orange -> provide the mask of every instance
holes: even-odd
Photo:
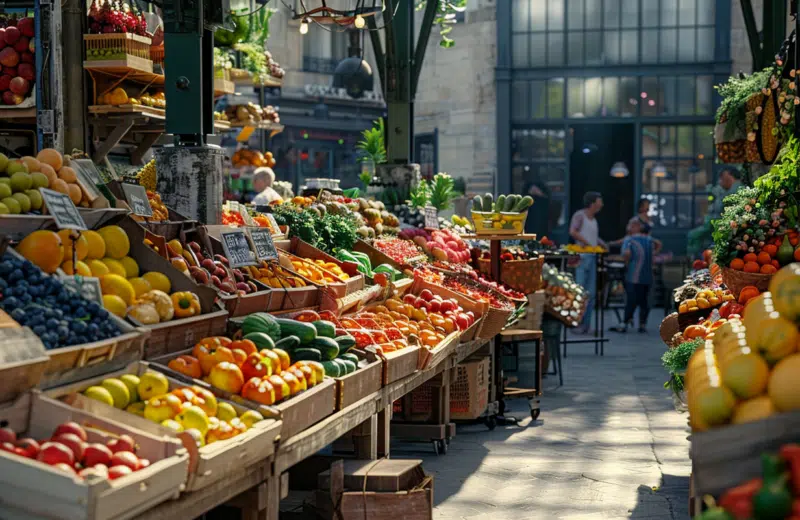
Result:
[[[760,268],[759,264],[755,261],[747,261],[744,265],[743,271],[749,273],[758,273],[760,269]]]
[[[35,264],[44,271],[48,273],[54,273],[61,264],[64,256],[64,249],[61,239],[57,233],[50,231],[40,230],[32,233],[23,239],[17,247],[17,250],[21,255]]]
[[[25,156],[21,158],[23,163],[27,166],[29,174],[30,173],[41,171],[40,170],[41,163],[35,158],[30,156]]]
[[[770,255],[767,252],[763,251],[758,254],[757,259],[758,263],[762,265],[770,264],[772,260]]]
[[[49,187],[56,191],[64,194],[69,195],[68,184],[62,179],[56,179],[52,180]]]
[[[58,177],[69,183],[73,183],[77,182],[77,177],[75,171],[70,167],[66,166],[62,166],[58,171]]]
[[[771,264],[766,264],[761,266],[760,271],[761,274],[773,274],[777,272],[777,269],[770,263]]]
[[[774,257],[777,253],[778,248],[776,245],[772,244],[767,244],[769,245],[765,245],[762,249],[762,252],[766,252],[770,257]]]
[[[800,262],[800,248],[795,249],[795,250],[793,254],[793,257],[796,262]]]
[[[70,230],[65,229],[59,231],[58,234],[64,247],[64,260],[72,260],[72,255],[73,243],[74,243],[77,255],[77,260],[83,260],[87,257],[89,248],[88,241],[84,235]]]
[[[760,290],[754,286],[745,286],[741,291],[738,298],[738,303],[743,305],[753,298],[758,296],[760,294]]]
[[[758,258],[756,254],[754,253],[747,253],[744,257],[744,261],[745,263],[750,262],[757,262]]]
[[[741,258],[736,258],[732,260],[730,264],[730,268],[736,270],[742,270],[744,267],[744,262]]]
[[[777,259],[773,259],[771,262],[771,266],[772,264],[776,269],[780,269],[780,264]]]
[[[55,149],[51,148],[45,148],[38,153],[36,158],[40,163],[45,164],[57,171],[62,168],[63,162],[62,154]]]
[[[43,163],[40,166],[40,172],[46,175],[49,181],[48,186],[52,186],[53,181],[58,178],[56,173],[54,169],[47,164]]]
[[[74,205],[79,205],[82,199],[82,191],[80,187],[76,184],[68,184],[68,194]]]

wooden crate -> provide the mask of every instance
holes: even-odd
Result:
[[[2,347],[4,351],[3,360],[0,364],[0,403],[8,403],[38,385],[48,364],[49,360],[43,345],[37,336],[28,328],[23,328],[13,320],[4,312],[0,310],[0,329],[3,329],[3,335]]]
[[[265,312],[268,308],[273,290],[261,282],[257,280],[247,277],[259,289],[255,292],[251,293],[242,296],[219,293],[218,299],[227,311],[230,317],[245,316],[257,312]]]
[[[219,310],[211,313],[145,326],[146,329],[150,331],[150,335],[145,344],[143,359],[151,359],[193,347],[197,341],[206,337],[222,335],[226,332],[228,313],[224,310]]]
[[[722,492],[748,480],[762,476],[761,455],[765,453],[776,453],[784,444],[797,442],[800,429],[800,411],[778,414],[759,421],[737,425],[730,425],[690,434],[690,455],[692,460],[695,489],[695,496],[701,497],[707,494],[719,497]]]
[[[16,431],[35,438],[49,438],[55,428],[63,422],[74,421],[86,427],[90,442],[106,442],[109,438],[124,434],[133,436],[138,446],[137,454],[152,461],[149,467],[112,481],[101,477],[94,477],[84,480],[42,463],[0,451],[0,499],[3,519],[123,520],[134,517],[160,503],[177,497],[183,488],[189,465],[189,455],[178,440],[135,430],[123,423],[69,407],[65,404],[33,391],[25,394],[12,403],[0,407],[0,419]]]
[[[303,241],[297,237],[293,237],[289,242],[281,241],[281,249],[303,258],[316,259],[321,259],[327,262],[333,262],[340,266],[344,272],[348,274],[350,278],[343,281],[346,289],[344,294],[340,296],[337,293],[337,298],[359,291],[365,287],[365,276],[358,271],[355,263],[351,262],[342,261],[318,249]],[[278,247],[278,242],[275,246]]]
[[[189,473],[185,490],[190,492],[199,490],[237,473],[249,466],[265,459],[274,452],[275,443],[281,427],[281,422],[271,418],[259,422],[245,432],[233,438],[217,442],[198,448],[193,438],[184,432],[179,433],[141,417],[86,397],[79,393],[91,386],[99,384],[104,378],[132,373],[140,376],[151,369],[150,363],[138,362],[130,365],[125,369],[111,374],[50,390],[47,395],[60,399],[75,408],[128,425],[137,431],[146,432],[157,437],[171,437],[180,441],[189,454]],[[239,415],[249,409],[260,411],[266,418],[275,415],[275,411],[263,406],[245,406],[239,403],[226,401],[233,405]],[[167,376],[170,391],[187,386],[185,382]]]
[[[86,34],[83,36],[85,44],[87,61],[107,61],[124,59],[127,57],[135,57],[150,62],[150,67],[152,71],[152,62],[150,58],[150,47],[152,42],[151,38],[130,33],[106,33],[102,34]]]
[[[401,271],[408,269],[413,265],[423,262],[427,260],[427,256],[423,253],[418,256],[406,259],[404,263],[397,262],[387,255],[374,247],[370,244],[362,240],[358,240],[354,246],[353,250],[366,254],[370,259],[371,264],[373,268],[384,263],[390,265]]]
[[[404,378],[412,374],[418,370],[422,347],[418,346],[410,346],[393,352],[385,353],[379,350],[368,347],[365,351],[369,355],[381,360],[383,364],[382,382],[384,387],[394,382]]]
[[[336,391],[336,410],[339,411],[359,401],[369,395],[378,392],[382,386],[382,369],[383,361],[374,357],[368,358],[366,353],[354,349],[350,350],[361,358],[358,370],[350,374],[338,378],[334,378],[337,386]]]
[[[424,370],[433,369],[441,363],[454,352],[459,342],[460,332],[455,331],[447,336],[433,349],[422,348],[418,361],[418,370]]]

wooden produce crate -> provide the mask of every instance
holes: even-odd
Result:
[[[368,357],[366,353],[356,349],[351,349],[349,352],[355,353],[360,359],[358,370],[350,374],[338,378],[334,378],[336,382],[336,411],[341,410],[380,390],[382,386],[383,364],[382,360],[374,357]]]
[[[387,264],[392,266],[401,271],[408,269],[414,265],[420,263],[427,261],[427,257],[423,252],[418,256],[406,259],[406,263],[400,263],[396,261],[370,244],[362,240],[357,240],[353,249],[367,255],[370,259],[371,265],[374,268],[382,264]]]
[[[404,378],[414,373],[418,370],[422,347],[414,345],[392,352],[386,353],[368,346],[365,350],[369,357],[381,360],[383,364],[382,379],[383,386],[386,386],[394,382]]]
[[[797,442],[800,429],[800,411],[774,415],[756,422],[735,425],[729,425],[691,434],[690,456],[692,460],[693,472],[696,496],[701,497],[707,494],[719,497],[721,493],[748,480],[762,477],[761,454],[766,453],[775,453],[785,444]]]
[[[456,331],[448,335],[433,349],[422,348],[418,362],[418,366],[419,370],[426,370],[435,368],[454,352],[459,342],[460,332]]]
[[[89,66],[96,68],[129,68],[151,73],[153,72],[153,63],[150,57],[151,38],[128,33],[111,33],[107,34],[87,34],[83,36],[86,49],[86,58]]]
[[[355,263],[340,260],[318,249],[303,241],[297,237],[292,237],[288,243],[288,247],[285,246],[286,242],[282,240],[280,247],[278,242],[275,243],[277,247],[302,258],[317,259],[321,259],[327,262],[333,262],[340,266],[344,272],[348,274],[350,278],[342,281],[346,287],[345,293],[341,295],[337,295],[337,299],[365,288],[365,276],[358,271]]]
[[[269,307],[272,290],[257,280],[251,280],[260,290],[242,296],[238,295],[224,295],[220,292],[219,299],[220,303],[225,307],[230,317],[245,316],[257,312],[265,312]]]
[[[49,358],[39,338],[27,327],[23,328],[13,320],[4,312],[0,310],[0,343],[2,343],[2,350],[0,357],[0,403],[8,403],[38,385],[49,362]]]
[[[105,443],[109,438],[124,434],[133,436],[138,446],[137,454],[152,461],[149,467],[112,481],[101,477],[91,477],[85,480],[38,462],[0,451],[0,498],[3,519],[123,520],[132,518],[162,502],[176,498],[183,489],[189,465],[189,455],[179,441],[168,437],[135,430],[124,423],[70,407],[64,403],[49,398],[36,391],[25,393],[12,403],[0,407],[0,420],[17,432],[37,439],[49,438],[55,428],[63,422],[74,421],[84,426],[91,442]]]
[[[140,376],[151,369],[151,364],[144,362],[137,362],[117,372],[50,390],[47,395],[59,399],[75,408],[128,425],[138,432],[146,432],[156,437],[167,437],[174,438],[183,444],[189,455],[188,478],[185,491],[191,492],[207,487],[221,480],[245,471],[249,466],[265,459],[274,452],[275,442],[281,427],[280,421],[270,418],[260,421],[245,432],[235,437],[199,447],[191,436],[183,432],[179,433],[139,416],[86,397],[79,393],[91,386],[99,384],[103,379],[132,373]],[[259,412],[266,417],[276,416],[276,411],[262,405],[246,405],[229,401],[239,414],[251,409]],[[186,382],[167,376],[170,391],[187,386]]]
[[[479,337],[483,337],[483,329],[487,327],[486,320],[487,317],[497,318],[497,312],[505,313],[505,318],[503,318],[503,326],[511,311],[501,311],[497,309],[491,309],[487,302],[477,302],[465,295],[449,289],[445,287],[431,283],[419,277],[415,277],[409,292],[418,295],[422,290],[427,289],[431,291],[434,295],[438,295],[445,299],[455,299],[465,311],[472,311],[476,318],[473,326],[480,321],[480,329],[465,330],[461,341],[467,341]]]
[[[520,319],[518,327],[530,330],[541,330],[542,321],[546,299],[546,294],[544,290],[540,290],[528,295],[528,305],[525,316]]]
[[[280,264],[284,267],[290,269],[295,272],[298,272],[299,268],[295,267],[292,262],[300,261],[301,265],[306,263],[313,267],[317,267],[334,279],[333,283],[322,280],[310,280],[315,284],[322,287],[333,295],[338,298],[344,297],[347,293],[347,287],[343,280],[336,275],[322,267],[314,263],[313,260],[307,260],[298,255],[281,250],[278,251]],[[304,276],[302,277],[307,279],[310,277]]]

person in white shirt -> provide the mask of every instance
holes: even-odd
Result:
[[[573,215],[570,225],[569,233],[576,243],[585,246],[606,246],[605,242],[599,237],[599,228],[596,216],[604,206],[601,194],[597,192],[587,192],[584,196],[584,209],[579,210]],[[596,295],[596,254],[581,254],[580,263],[576,270],[576,282],[586,290],[589,296],[589,300],[580,327],[575,331],[580,334],[589,333]]]
[[[254,190],[257,194],[251,202],[256,205],[267,205],[276,200],[281,200],[280,196],[272,187],[275,180],[275,175],[272,169],[267,167],[259,167],[254,172],[252,183]]]

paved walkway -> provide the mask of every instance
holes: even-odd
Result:
[[[665,347],[656,334],[661,317],[658,308],[652,317],[649,335],[608,333],[612,340],[606,345],[604,357],[594,356],[592,345],[570,345],[569,356],[564,362],[564,387],[556,388],[557,376],[546,378],[541,417],[536,422],[531,421],[526,402],[512,402],[512,414],[524,419],[519,426],[498,427],[492,432],[480,425],[460,427],[446,456],[436,457],[430,452],[397,454],[401,456],[423,456],[425,469],[435,475],[435,520],[468,519],[506,520],[549,519],[640,519],[671,520],[688,518],[689,464],[686,417],[675,412],[670,395],[662,386],[666,378],[659,361]]]

